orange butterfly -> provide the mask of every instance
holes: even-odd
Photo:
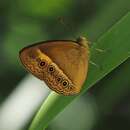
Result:
[[[73,95],[79,93],[86,78],[87,73],[88,69],[89,53],[88,41],[84,37],[80,37],[77,41],[64,40],[46,41],[42,42],[23,48],[20,52],[20,59],[25,68],[35,76],[40,79],[45,81],[49,88],[56,92],[60,94],[66,95]]]

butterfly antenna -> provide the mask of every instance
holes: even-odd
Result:
[[[67,30],[72,31],[72,27],[68,24],[67,24],[63,18],[64,17],[59,17],[59,20],[60,22]]]
[[[73,30],[72,26],[70,24],[66,23],[63,17],[59,17],[58,19],[60,23],[64,26],[65,29],[67,29],[67,31],[72,32]],[[76,39],[75,35],[74,38],[75,39]]]

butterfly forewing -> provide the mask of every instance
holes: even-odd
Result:
[[[20,53],[20,57],[21,61],[27,70],[33,74],[35,76],[40,79],[45,81],[49,88],[50,88],[60,94],[67,95],[72,95],[78,93],[79,93],[86,77],[87,72],[88,68],[88,48],[83,47],[76,43],[77,42],[69,41],[48,41],[50,42],[45,42],[37,44],[32,45],[21,50]]]

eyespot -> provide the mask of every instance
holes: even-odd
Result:
[[[48,72],[50,73],[54,73],[55,71],[55,67],[53,65],[49,65],[48,68]]]
[[[59,76],[57,77],[56,78],[57,83],[61,83],[63,79],[63,78]]]
[[[38,64],[40,68],[45,68],[47,66],[47,62],[46,61],[41,59],[37,59]]]
[[[69,83],[67,80],[64,80],[62,83],[63,86],[66,87],[70,84]]]
[[[59,78],[58,76],[57,81],[60,82],[61,80],[60,76]]]
[[[41,61],[40,64],[40,66],[45,66],[46,62],[45,64],[45,61]]]

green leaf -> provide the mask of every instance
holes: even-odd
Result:
[[[97,64],[98,67],[95,66],[91,64],[89,66],[89,70],[87,79],[80,94],[76,96],[63,96],[58,94],[54,92],[51,93],[46,100],[42,105],[39,111],[33,121],[31,125],[29,130],[41,130],[45,129],[52,119],[61,111],[71,102],[82,94],[89,88],[93,86],[94,84],[100,80],[118,66],[122,63],[129,57],[130,51],[130,31],[129,27],[130,21],[130,13],[129,13],[125,16],[115,25],[107,32],[100,38],[98,40],[96,43],[94,43],[90,50],[91,54],[91,61],[92,61]],[[96,50],[96,48],[104,50],[105,51],[100,52]]]
[[[94,95],[99,108],[102,114],[106,113],[110,113],[117,104],[121,102],[122,99],[126,98],[127,93],[130,91],[130,86],[129,88],[130,82],[130,61],[129,59],[127,60],[113,71],[107,76],[97,84],[96,85],[95,87],[100,87],[98,91],[99,92],[95,91],[94,90]]]

